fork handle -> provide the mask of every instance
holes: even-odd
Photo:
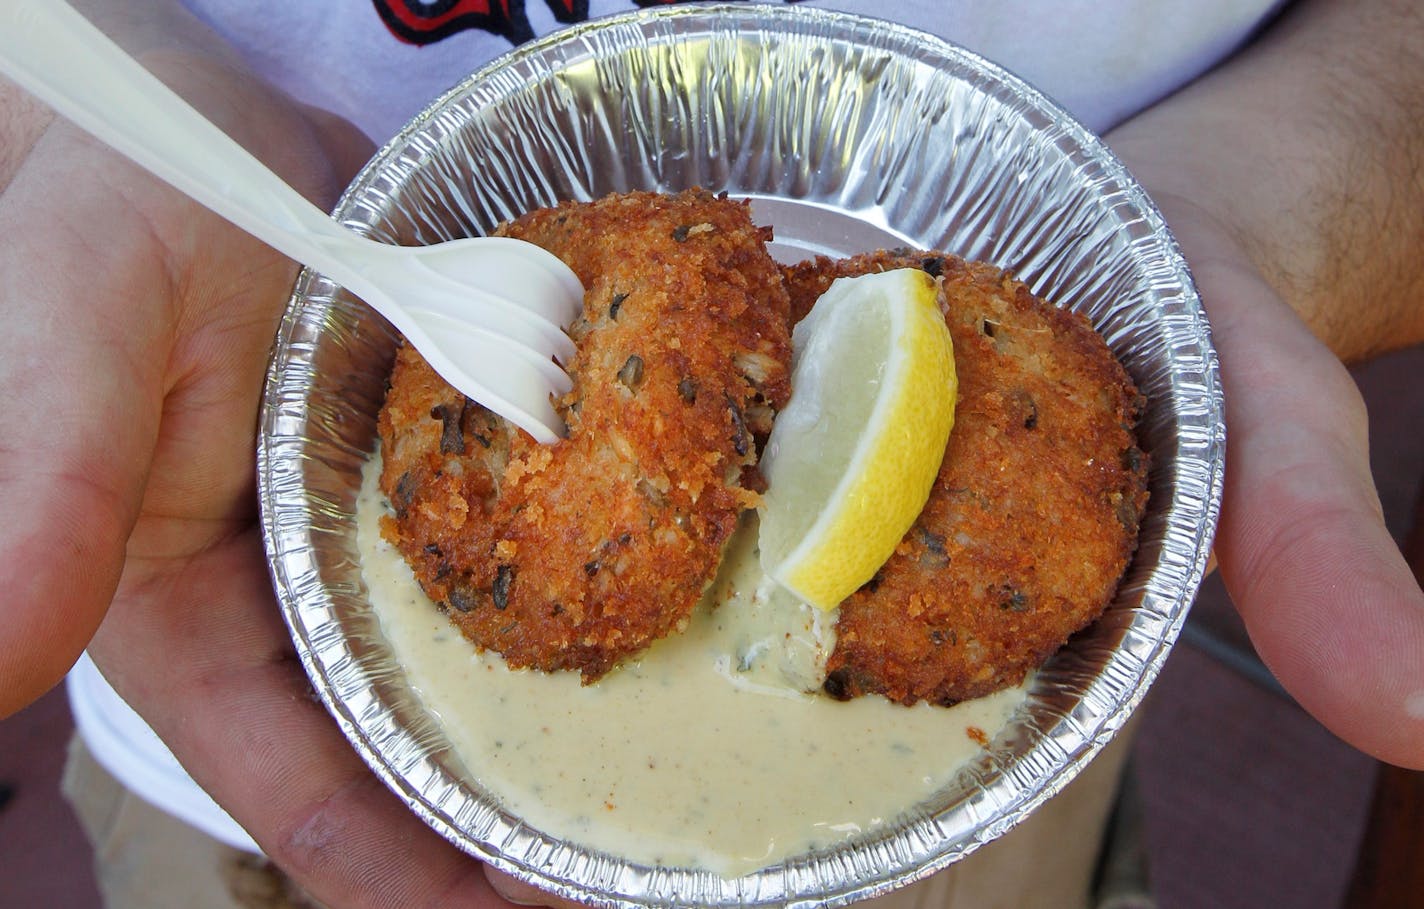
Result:
[[[339,225],[164,85],[63,0],[0,0],[0,70],[79,126],[243,230],[341,284],[387,318],[444,376],[463,375],[469,380],[461,389],[527,430],[542,442],[555,440],[561,422],[543,393],[542,381],[518,384],[503,395],[455,366],[426,332],[424,323],[389,294],[381,277],[411,258],[398,249],[360,236]],[[479,349],[494,375],[515,375],[539,367],[559,373],[541,350],[480,325],[446,319],[441,331]],[[471,294],[466,310],[490,314],[492,324],[510,323],[538,334],[544,322],[556,334],[560,327],[531,312],[499,311],[499,305]]]
[[[156,78],[63,0],[6,0],[0,7],[0,71],[82,128],[213,211],[287,255],[331,277],[360,295],[367,283],[325,250],[327,243],[365,242],[375,245],[340,226]]]

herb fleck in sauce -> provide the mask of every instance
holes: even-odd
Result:
[[[438,720],[470,775],[525,821],[551,835],[647,863],[693,866],[733,876],[883,825],[952,779],[955,769],[979,750],[978,736],[992,737],[1024,695],[1020,688],[946,709],[924,705],[907,709],[870,696],[843,703],[816,693],[833,639],[834,618],[797,602],[763,577],[757,564],[754,527],[746,527],[733,538],[724,567],[684,634],[665,639],[592,686],[581,686],[577,674],[509,671],[495,653],[477,654],[419,589],[399,554],[379,536],[378,519],[387,508],[376,486],[380,457],[368,464],[358,509],[358,541],[372,606],[413,687]]]

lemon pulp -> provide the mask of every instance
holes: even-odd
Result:
[[[871,578],[890,555],[923,508],[939,469],[953,422],[957,386],[951,338],[938,302],[938,287],[932,276],[915,269],[901,269],[836,280],[793,332],[793,395],[775,423],[760,465],[769,486],[760,507],[760,559],[764,572],[808,603],[829,610]]]

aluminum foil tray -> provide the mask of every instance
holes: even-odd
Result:
[[[486,233],[498,222],[537,207],[619,191],[702,186],[753,199],[754,217],[776,229],[775,255],[784,260],[901,245],[935,247],[1009,268],[1044,297],[1087,314],[1149,398],[1142,442],[1152,455],[1151,498],[1136,557],[1108,613],[1049,662],[1007,729],[949,786],[875,834],[733,879],[691,869],[647,867],[556,840],[520,822],[460,772],[437,726],[405,681],[367,605],[352,514],[397,338],[383,321],[331,282],[309,271],[300,276],[276,344],[260,419],[259,476],[265,535],[280,605],[315,689],[370,767],[433,828],[474,856],[562,896],[605,906],[837,905],[883,892],[953,863],[1007,830],[1064,786],[1118,732],[1163,664],[1203,576],[1220,501],[1224,439],[1220,382],[1208,327],[1186,266],[1154,205],[1100,140],[1026,83],[971,53],[909,29],[796,5],[696,5],[663,8],[592,22],[520,48],[471,76],[433,104],[374,157],[342,199],[334,215],[359,233],[411,245]]]

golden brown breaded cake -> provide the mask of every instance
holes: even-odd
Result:
[[[840,261],[817,259],[783,270],[795,321],[804,315],[835,278],[913,266],[940,278],[959,380],[956,420],[936,482],[922,514],[875,577],[840,605],[836,646],[828,661],[825,691],[840,699],[875,693],[907,705],[923,700],[946,706],[1016,684],[1106,608],[1135,548],[1138,524],[1146,503],[1146,459],[1133,434],[1144,401],[1110,350],[1082,316],[1051,306],[1000,269],[936,252],[878,252]]]
[[[772,412],[789,394],[788,298],[765,245],[769,232],[753,226],[746,203],[693,190],[672,196],[638,192],[534,212],[505,225],[500,233],[537,243],[567,261],[586,287],[583,315],[571,329],[578,351],[569,367],[574,389],[556,405],[569,427],[568,438],[546,447],[447,386],[409,345],[400,349],[379,423],[384,461],[381,486],[394,511],[382,528],[413,568],[424,590],[475,645],[499,652],[514,667],[579,670],[587,684],[661,636],[680,629],[715,572],[740,513],[757,502],[756,434],[768,432]]]

